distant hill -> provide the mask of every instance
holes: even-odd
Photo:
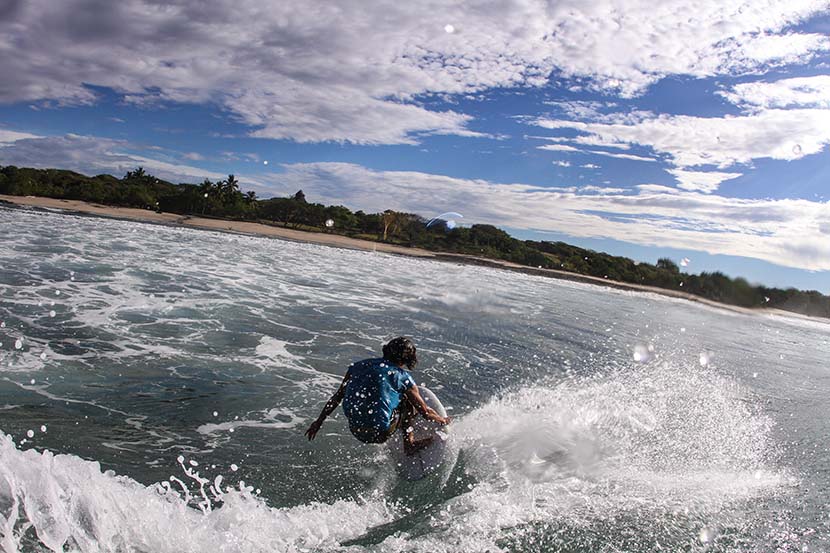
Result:
[[[204,181],[199,184],[175,184],[161,180],[147,173],[140,167],[120,179],[106,174],[90,177],[67,170],[6,167],[0,167],[0,194],[42,196],[169,212],[258,222],[304,230],[332,233],[443,252],[456,253],[507,261],[531,267],[555,269],[617,281],[680,291],[718,302],[745,307],[771,307],[813,316],[830,317],[830,298],[816,291],[770,288],[752,285],[743,278],[731,278],[720,272],[689,274],[681,272],[676,263],[669,259],[660,259],[654,265],[573,246],[562,242],[518,240],[495,226],[483,224],[454,228],[440,220],[431,224],[420,215],[389,210],[379,213],[354,212],[343,206],[328,206],[308,202],[302,190],[287,198],[258,199],[254,192],[243,193],[234,175],[218,182]]]

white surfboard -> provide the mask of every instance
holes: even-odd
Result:
[[[403,434],[405,429],[401,428],[387,442],[396,471],[401,478],[412,481],[423,479],[432,473],[444,463],[448,452],[448,438],[447,429],[444,425],[425,419],[419,414],[410,423],[413,428],[414,436],[416,441],[432,437],[434,442],[411,455],[406,455],[403,446]],[[444,418],[446,415],[446,410],[434,393],[425,387],[418,387],[419,391],[426,404]]]

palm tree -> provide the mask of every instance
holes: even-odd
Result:
[[[199,193],[202,198],[202,202],[203,206],[202,213],[204,215],[206,208],[207,204],[207,200],[209,196],[213,195],[214,189],[214,185],[209,179],[205,179],[199,186]]]
[[[383,241],[386,241],[388,232],[394,234],[402,219],[402,214],[392,210],[385,210],[382,216],[383,230]]]
[[[239,192],[239,183],[233,174],[230,174],[225,182],[226,189],[230,195],[232,195],[237,192]]]

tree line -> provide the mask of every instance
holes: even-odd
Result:
[[[253,221],[303,230],[320,231],[426,249],[438,252],[457,253],[507,261],[532,267],[560,270],[622,282],[647,285],[685,292],[719,302],[746,307],[773,307],[815,316],[830,317],[830,298],[816,291],[801,291],[794,288],[782,289],[753,285],[743,278],[732,278],[720,272],[685,273],[670,259],[659,259],[656,264],[644,263],[559,242],[519,240],[493,225],[475,224],[468,227],[453,227],[440,220],[428,225],[426,219],[420,215],[389,210],[379,213],[366,213],[341,206],[330,206],[309,202],[301,190],[289,197],[259,199],[254,192],[242,192],[234,174],[216,182],[206,179],[200,184],[174,184],[154,177],[140,167],[126,173],[122,179],[104,174],[91,177],[65,170],[6,167],[0,167],[0,193],[10,195],[29,195],[68,199],[181,214]]]

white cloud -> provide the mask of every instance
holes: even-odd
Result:
[[[20,140],[41,138],[40,136],[27,133],[0,129],[0,147],[13,143]]]
[[[152,150],[125,141],[72,134],[62,136],[44,137],[26,136],[7,143],[0,151],[0,164],[39,168],[54,168],[67,169],[89,175],[108,173],[119,177],[141,165],[149,172],[162,179],[174,182],[194,182],[206,178],[218,180],[228,176],[169,160],[154,158],[138,153],[141,149]]]
[[[592,169],[596,169],[600,168],[600,166],[595,164],[589,163],[585,164],[580,165],[581,168]]]
[[[604,186],[604,187],[592,185],[587,185],[579,188],[578,191],[581,193],[590,193],[612,195],[624,194],[628,192],[628,190],[621,188],[610,187]]]
[[[656,160],[652,158],[630,154],[611,152],[602,151],[598,150],[586,150],[587,153],[615,158],[635,161],[656,162]]]
[[[583,151],[573,146],[562,144],[545,144],[547,145],[538,146],[537,149],[550,151],[567,152],[579,152]]]
[[[555,107],[564,114],[571,118],[578,119],[593,119],[599,117],[609,109],[613,109],[618,104],[611,102],[583,101],[551,101],[545,103]]]
[[[668,155],[668,161],[680,168],[687,168],[704,165],[714,165],[723,168],[761,158],[792,160],[820,152],[830,141],[830,110],[812,109],[797,109],[783,110],[769,109],[743,116],[701,117],[681,115],[660,115],[630,124],[588,123],[576,121],[542,120],[537,123],[544,127],[554,129],[571,128],[609,142],[622,142],[651,148],[658,153]]]
[[[821,108],[830,109],[830,75],[820,75],[811,77],[792,78],[769,82],[762,81],[737,84],[729,91],[719,93],[732,103],[743,106],[766,108],[784,108],[793,106]]]
[[[499,184],[484,180],[461,179],[417,172],[373,171],[358,165],[343,163],[314,163],[285,165],[284,172],[267,175],[275,193],[286,195],[302,189],[315,201],[340,204],[367,211],[377,211],[390,208],[428,215],[449,210],[460,210],[468,223],[486,223],[515,228],[558,232],[577,237],[621,239],[644,246],[670,247],[760,259],[780,265],[816,271],[830,270],[830,243],[823,231],[830,220],[830,204],[805,200],[750,200],[684,191],[656,185],[642,185],[637,193],[624,193],[619,189],[589,195],[583,192],[600,192],[590,187],[558,189],[522,184]]]
[[[744,41],[728,41],[721,46],[732,51],[726,59],[729,65],[738,69],[752,69],[760,63],[776,63],[780,65],[799,63],[810,57],[811,53],[823,50],[828,50],[828,36],[821,34],[782,33],[784,34],[761,34]]]
[[[601,147],[621,149],[625,150],[630,149],[630,145],[625,143],[609,140],[603,138],[595,135],[581,135],[573,138],[574,143],[587,146],[597,146]]]
[[[578,79],[578,87],[631,96],[667,75],[707,76],[760,71],[771,65],[802,62],[830,48],[827,36],[787,32],[796,24],[827,9],[827,0],[800,0],[776,2],[667,1],[633,0],[624,4],[611,0],[548,3],[531,0],[475,0],[463,3],[374,1],[371,5],[359,0],[262,3],[256,0],[181,1],[170,5],[144,0],[32,0],[11,3],[0,23],[0,102],[50,101],[51,105],[94,103],[97,96],[85,83],[113,88],[135,103],[166,101],[218,104],[253,129],[254,136],[309,141],[335,140],[369,144],[414,143],[424,132],[478,136],[466,114],[432,108],[421,99],[430,95],[472,94],[495,88],[546,85],[550,76]],[[448,21],[459,22],[454,33],[444,31]]]
[[[553,164],[562,167],[570,167],[571,163],[567,161],[561,160],[556,160],[552,162]]]
[[[692,171],[688,171],[676,169],[671,169],[668,172],[675,176],[679,183],[678,188],[690,191],[697,191],[705,193],[715,192],[723,181],[730,180],[742,176],[742,173],[729,173],[709,171],[710,172]]]

